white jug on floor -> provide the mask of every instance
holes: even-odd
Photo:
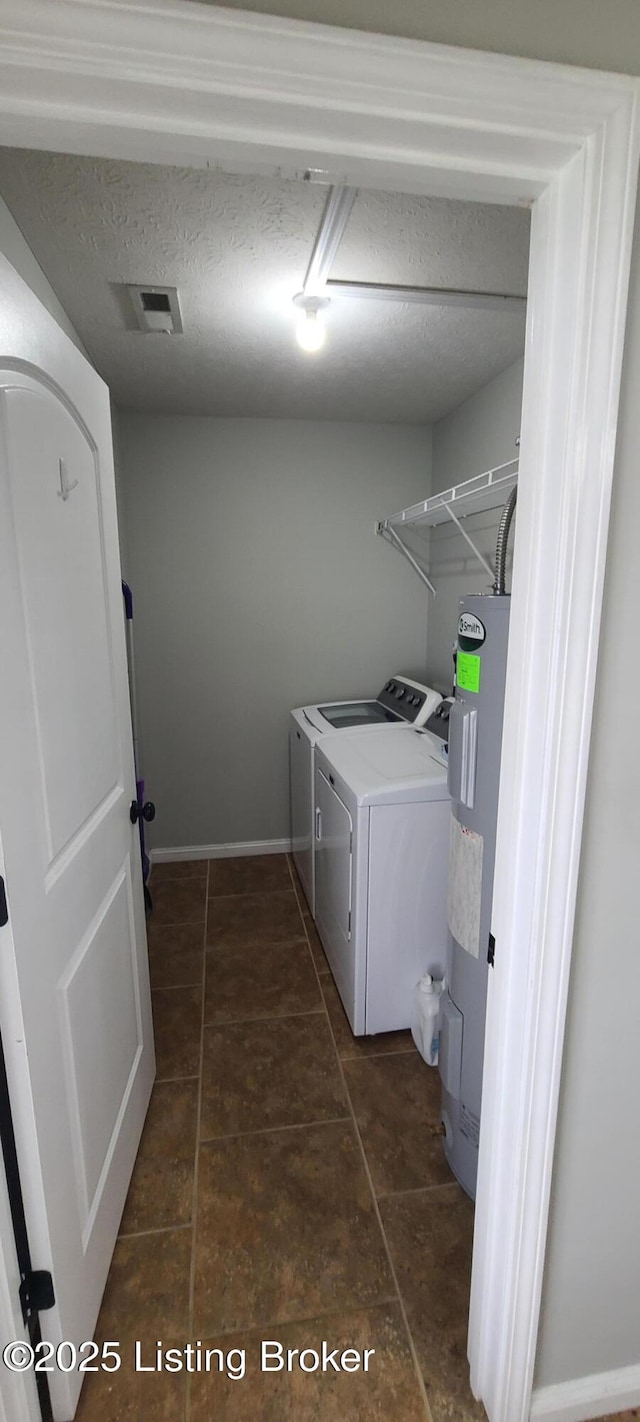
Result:
[[[427,1064],[435,1067],[438,1062],[440,1022],[440,999],[445,986],[445,980],[434,980],[428,972],[420,980],[415,989],[414,1015],[412,1026],[412,1034],[416,1047]]]

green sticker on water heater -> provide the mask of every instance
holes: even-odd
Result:
[[[480,682],[481,656],[458,651],[456,665],[456,683],[461,689],[475,693],[479,693]]]

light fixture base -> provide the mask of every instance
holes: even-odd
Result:
[[[294,306],[306,312],[311,312],[315,313],[326,308],[330,305],[330,298],[316,295],[308,295],[302,290],[292,298]]]

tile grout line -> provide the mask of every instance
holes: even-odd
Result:
[[[163,985],[161,986],[153,986],[152,991],[156,993],[161,992],[168,992],[183,991],[187,989],[200,986],[202,975],[201,976],[200,983],[196,982]]]
[[[167,931],[171,931],[177,928],[188,927],[194,928],[199,927],[202,923],[202,918],[183,920],[158,923],[150,925],[152,932],[155,928],[155,932]]]
[[[329,1014],[322,990],[320,978],[307,931],[296,883],[294,878],[292,860],[288,857],[289,870],[295,895],[302,920],[309,951],[325,1008],[325,1012],[336,1055],[340,1076],[349,1106],[352,1121],[371,1195],[375,1215],[377,1220],[408,1341],[419,1389],[424,1405],[426,1422],[434,1422],[425,1385],[408,1319],[405,1305],[398,1281],[371,1174],[355,1111],[335,1039]]]
[[[250,1026],[255,1023],[266,1022],[284,1022],[291,1018],[322,1015],[323,1007],[318,1007],[301,1011],[289,1011],[278,1013],[272,1013],[264,1015],[205,1022],[205,1030],[216,1030],[236,1026]]]
[[[194,1173],[192,1200],[192,1239],[188,1310],[188,1339],[193,1338],[193,1326],[196,1260],[198,1186],[199,1178],[200,1140],[202,1110],[203,1070],[205,1002],[207,954],[207,938],[210,864],[208,860],[205,887],[205,913],[203,929],[203,959],[201,979],[202,991],[198,1085],[196,1119]],[[185,1395],[185,1422],[190,1422],[191,1378],[188,1374]]]
[[[307,940],[304,933],[294,938],[289,936],[284,938],[266,939],[257,932],[255,939],[241,945],[225,942],[210,943],[207,947],[207,952],[212,954],[223,953],[228,953],[239,956],[245,951],[251,949],[264,949],[272,947],[284,947],[288,948],[300,944],[307,945]],[[241,901],[244,896],[238,895],[237,899]]]
[[[160,1085],[173,1083],[177,1082],[198,1080],[198,1073],[185,1076],[176,1076],[170,1077],[156,1076],[154,1085]]]
[[[231,1132],[221,1135],[201,1138],[200,1145],[218,1145],[219,1143],[250,1138],[287,1131],[298,1131],[343,1123],[351,1119],[350,1115],[347,1113],[340,1116],[276,1125],[278,1126],[257,1128],[253,1130]]]
[[[457,1181],[455,1180],[442,1182],[437,1184],[418,1187],[410,1187],[404,1190],[396,1190],[386,1191],[378,1197],[383,1200],[394,1199],[423,1194],[429,1194],[434,1192],[443,1190],[452,1191],[460,1188]]]
[[[415,1047],[405,1048],[396,1051],[392,1050],[377,1052],[370,1052],[355,1054],[351,1056],[341,1055],[342,1062],[379,1060],[383,1058],[395,1059],[402,1056],[411,1056],[415,1055]]]
[[[266,1322],[235,1324],[231,1327],[221,1327],[208,1335],[205,1330],[198,1341],[205,1346],[219,1338],[260,1331],[266,1339],[267,1330],[276,1330],[294,1325],[298,1326],[334,1318],[343,1318],[346,1313],[363,1311],[370,1312],[384,1309],[398,1303],[395,1295],[390,1293],[388,1297],[383,1297],[375,1303],[364,1306],[356,1305],[346,1309],[327,1308],[302,1317],[271,1319]]]
[[[215,902],[221,898],[234,899],[249,897],[269,897],[280,894],[290,895],[292,890],[280,887],[274,888],[263,888],[248,890],[238,890],[234,892],[221,894],[216,894],[210,893],[208,896],[209,900]]]
[[[207,900],[216,900],[222,898],[243,898],[249,896],[259,896],[277,894],[289,894],[293,891],[289,888],[278,887],[274,888],[261,887],[260,889],[228,891],[218,894],[208,891]],[[166,878],[158,881],[158,885],[163,884],[199,884],[209,879],[208,872],[206,875],[192,876],[175,876],[170,879]],[[158,928],[178,926],[172,922],[157,925]]]
[[[154,1235],[161,1235],[175,1232],[176,1231],[185,1231],[191,1228],[190,1222],[182,1224],[175,1224],[144,1230],[122,1232],[117,1236],[118,1240],[142,1238]]]
[[[229,899],[265,897],[269,897],[279,895],[284,895],[288,896],[292,894],[292,889],[274,888],[276,889],[261,888],[250,890],[239,890],[234,893],[216,894],[208,894],[207,898],[216,901],[223,898]]]

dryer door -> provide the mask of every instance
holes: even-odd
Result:
[[[317,767],[315,778],[315,856],[316,924],[335,980],[349,1018],[353,1023],[355,983],[354,952],[352,941],[352,903],[353,823],[349,811],[321,769]]]

